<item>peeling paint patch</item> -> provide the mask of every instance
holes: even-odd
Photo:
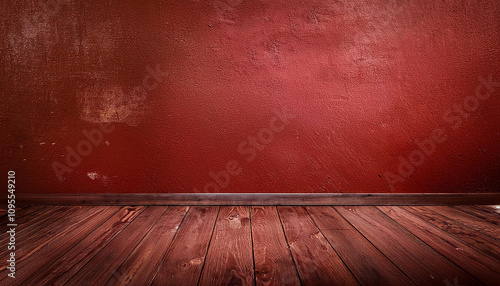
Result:
[[[98,174],[97,172],[87,172],[87,176],[92,180],[94,181],[97,180],[101,181],[104,185],[107,185],[109,181],[109,177],[105,175]]]
[[[87,175],[90,179],[95,180],[99,177],[99,174],[96,172],[87,172]]]
[[[81,109],[80,118],[88,122],[95,123],[110,122],[125,123],[131,126],[135,126],[139,124],[144,113],[145,93],[132,93],[128,95],[124,92],[121,86],[91,86],[84,90],[78,97],[79,97]]]

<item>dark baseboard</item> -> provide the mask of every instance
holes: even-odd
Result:
[[[407,194],[379,193],[331,193],[327,194],[307,193],[123,193],[109,194],[90,193],[86,194],[17,194],[17,204],[22,205],[495,205],[500,204],[500,193],[419,193]]]

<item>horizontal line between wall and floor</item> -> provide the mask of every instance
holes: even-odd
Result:
[[[407,194],[379,193],[273,193],[112,193],[87,193],[83,194],[17,194],[17,205],[312,205],[412,205],[500,205],[500,193],[417,193]]]

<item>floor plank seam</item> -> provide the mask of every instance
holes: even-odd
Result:
[[[306,207],[302,206],[300,207],[304,208],[309,217],[313,223],[319,231],[339,258],[345,266],[349,271],[356,281],[357,281],[359,285],[362,285],[358,277],[357,277],[349,266],[335,248],[331,243],[331,242],[326,236],[323,232],[323,230],[319,227],[314,219],[311,215]]]
[[[253,281],[253,285],[256,286],[257,282],[257,276],[255,273],[256,269],[255,265],[255,261],[254,244],[253,232],[252,221],[252,207],[249,206],[249,216],[250,232],[251,242],[252,256],[253,270],[253,274],[254,278]]]
[[[161,215],[159,215],[157,221],[156,219],[152,225],[151,225],[144,235],[130,251],[127,256],[123,259],[119,265],[114,269],[106,283],[107,286],[112,279],[116,279],[116,271],[120,269],[120,268],[128,259],[145,238],[147,237],[150,232],[158,222],[163,215],[170,207],[168,206],[167,205]],[[120,273],[118,273],[118,276],[120,276]]]
[[[185,285],[219,285],[223,284],[248,286],[267,285],[394,285],[496,285],[500,278],[500,241],[497,237],[500,229],[500,212],[495,208],[472,205],[428,206],[297,206],[251,206],[247,205],[235,206],[90,206],[86,205],[58,206],[29,205],[19,210],[17,219],[22,227],[18,232],[19,244],[18,277],[11,285],[79,285],[83,284],[104,285],[163,285],[173,283]],[[4,233],[0,238],[3,243],[8,243],[8,233]],[[6,275],[0,278],[1,285],[8,281]],[[7,273],[6,265],[0,271]]]
[[[214,223],[209,241],[205,251],[205,256],[203,260],[203,264],[200,271],[197,284],[195,285],[200,285],[203,273],[203,272],[205,269],[206,262],[210,248],[217,223],[217,219],[218,220],[221,208],[221,206],[218,206],[218,209],[217,214],[215,218]]]
[[[295,257],[294,257],[292,252],[290,248],[290,244],[284,228],[283,223],[280,212],[279,213],[278,206],[275,206],[275,209],[277,213],[279,219],[283,234],[284,235],[287,246],[287,248],[294,264],[294,267],[298,278],[301,285],[302,286],[304,285],[302,279],[303,279],[300,275]]]
[[[76,243],[69,249],[65,252],[67,253],[71,251],[73,249],[80,243],[93,233],[100,227],[103,225],[109,220],[123,208],[119,208],[105,220],[100,224],[93,230]],[[45,270],[51,266],[57,261],[64,256],[65,253],[59,257],[53,260],[52,263],[45,265],[47,266],[43,269],[40,269],[39,273],[35,274],[37,275],[32,278],[34,279],[38,278],[40,272]]]
[[[382,251],[369,239],[350,221],[339,212],[337,211],[336,207],[341,207],[339,206],[329,206],[336,212],[346,221],[362,236],[380,253],[389,261],[402,273],[415,285],[417,285],[410,276],[409,278],[408,274],[404,270],[400,268],[395,261],[389,257],[388,257],[386,253]]]
[[[447,218],[454,221],[459,224],[463,226],[468,228],[479,232],[486,236],[490,237],[490,238],[495,240],[499,242],[500,242],[500,239],[498,238],[493,237],[489,234],[483,230],[479,229],[475,229],[468,225],[461,222],[455,218],[451,218],[440,213],[434,210],[430,209],[433,212],[438,214],[439,215]],[[428,209],[430,208],[426,207],[424,208]]]
[[[415,238],[421,242],[447,260],[466,273],[472,277],[478,281],[476,282],[482,283],[480,279],[465,269],[460,265],[455,262],[438,250],[421,238],[415,234],[409,229],[400,224],[400,223],[379,209],[380,212],[404,229],[408,232]]]
[[[189,206],[188,207],[188,208],[184,215],[175,232],[173,237],[168,246],[167,249],[163,255],[161,260],[148,286],[151,286],[153,283],[158,273],[164,262],[165,257],[172,247],[172,244],[177,236],[178,232],[179,234],[179,229],[181,228],[186,217],[188,213],[191,209],[193,207]]]
[[[98,251],[83,265],[81,266],[79,270],[74,273],[70,278],[68,278],[64,285],[67,285],[74,277],[78,275],[78,273],[88,265],[92,260],[95,256],[96,256],[102,251],[120,234],[135,220],[148,208],[146,207],[144,207],[139,214],[135,217],[129,222],[128,221],[127,225],[118,232]]]

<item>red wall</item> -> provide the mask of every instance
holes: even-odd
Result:
[[[250,1],[246,0],[196,1],[54,1],[1,1],[1,89],[2,167],[5,179],[8,168],[16,171],[18,192],[33,193],[112,192],[490,192],[499,190],[500,33],[500,1],[386,1],[382,0],[344,1]],[[94,137],[89,142],[84,132]]]

